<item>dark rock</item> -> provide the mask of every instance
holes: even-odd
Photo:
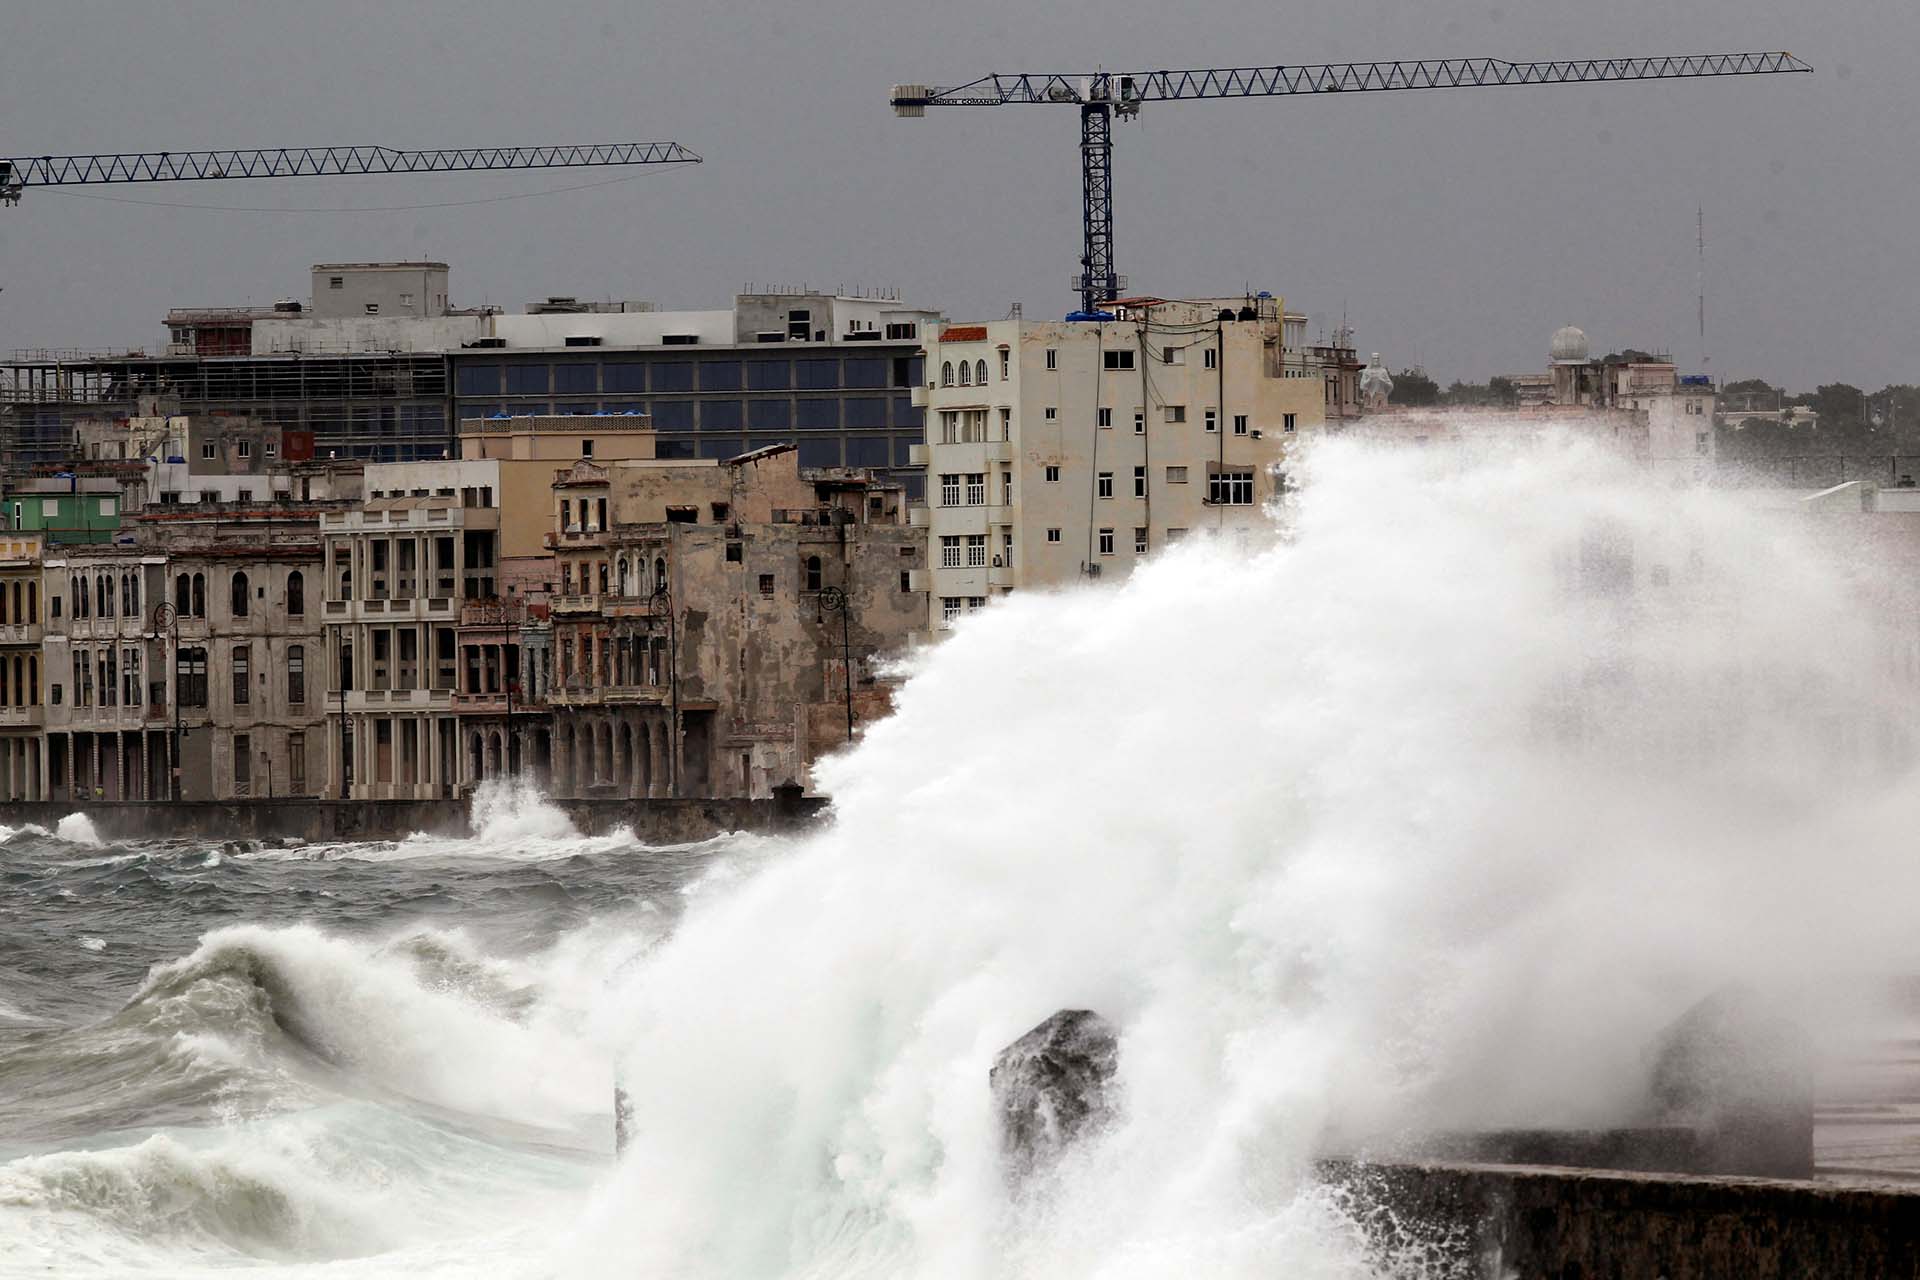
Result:
[[[1706,1173],[1786,1178],[1810,1178],[1813,1170],[1813,1047],[1806,1030],[1776,1013],[1751,989],[1731,985],[1694,1006],[1657,1038],[1650,1092],[1657,1123],[1692,1127],[1701,1135]]]
[[[1105,1122],[1111,1114],[1110,1086],[1117,1067],[1117,1037],[1112,1025],[1097,1014],[1087,1010],[1063,1010],[1052,1015],[999,1053],[990,1074],[990,1087],[1000,1121],[1003,1158],[1010,1176],[1021,1177],[1052,1164],[1070,1145]]]

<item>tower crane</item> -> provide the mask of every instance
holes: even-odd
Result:
[[[446,172],[701,163],[701,156],[672,141],[495,148],[402,150],[381,146],[357,146],[18,157],[0,157],[0,204],[15,205],[26,187],[366,174]]]
[[[892,87],[890,100],[897,117],[921,117],[929,107],[1044,104],[1078,106],[1081,117],[1083,240],[1081,270],[1072,282],[1081,295],[1083,312],[1091,312],[1118,296],[1125,283],[1114,267],[1111,161],[1113,117],[1131,118],[1148,102],[1511,85],[1541,85],[1810,72],[1813,68],[1783,51],[1517,63],[1498,59],[1476,58],[1085,74],[994,74],[952,87],[903,84]]]

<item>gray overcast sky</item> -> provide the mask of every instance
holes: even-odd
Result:
[[[0,216],[0,348],[156,344],[169,305],[223,305],[305,295],[312,261],[434,257],[451,262],[455,303],[519,303],[552,293],[651,299],[664,306],[723,306],[745,281],[890,288],[960,319],[998,318],[1018,299],[1030,318],[1066,312],[1079,248],[1077,117],[1070,108],[951,109],[896,121],[884,99],[892,82],[953,83],[992,71],[1075,71],[1458,55],[1527,59],[1785,48],[1816,64],[1816,76],[1164,104],[1115,129],[1118,263],[1138,291],[1182,296],[1268,287],[1328,327],[1347,314],[1362,348],[1448,379],[1541,368],[1552,329],[1578,322],[1600,347],[1667,347],[1696,362],[1694,208],[1707,207],[1710,368],[1726,377],[1765,376],[1808,390],[1817,380],[1918,381],[1912,122],[1920,112],[1920,9],[1908,0],[1357,0],[1339,5],[1133,0],[1044,5],[1006,0],[652,4],[588,0],[142,2],[0,0],[0,155],[380,142],[402,147],[678,139],[708,158],[698,169],[633,170],[634,181],[540,198],[405,212],[280,214],[155,208],[36,190]],[[527,192],[598,180],[621,171],[560,172],[81,188],[117,198],[276,206],[399,205]]]

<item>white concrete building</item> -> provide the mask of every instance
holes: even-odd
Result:
[[[1265,505],[1279,492],[1288,444],[1324,422],[1325,391],[1320,377],[1293,377],[1283,342],[1284,309],[1277,298],[1185,302],[1139,299],[1115,304],[1111,321],[949,325],[926,348],[926,436],[915,458],[927,467],[926,503],[913,516],[929,530],[930,625],[937,630],[1007,590],[1125,574],[1154,551],[1187,535],[1263,527]]]

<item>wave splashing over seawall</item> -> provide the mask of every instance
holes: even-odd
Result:
[[[1552,437],[1529,447],[1394,452],[1334,441],[1315,451],[1286,545],[1258,554],[1183,545],[1117,588],[1016,596],[967,621],[915,670],[894,715],[824,770],[837,825],[731,893],[696,901],[679,933],[633,971],[603,1020],[630,1047],[623,1066],[640,1139],[567,1255],[568,1274],[1352,1277],[1377,1273],[1352,1219],[1309,1174],[1315,1152],[1423,1127],[1589,1122],[1625,1104],[1651,1031],[1722,980],[1812,969],[1876,970],[1913,959],[1904,909],[1920,873],[1896,857],[1913,799],[1913,723],[1888,709],[1894,584],[1790,516],[1752,512],[1722,494],[1664,490],[1616,460]],[[1097,1008],[1120,1029],[1117,1119],[1048,1182],[1009,1196],[985,1084],[994,1053],[1057,1008]]]

